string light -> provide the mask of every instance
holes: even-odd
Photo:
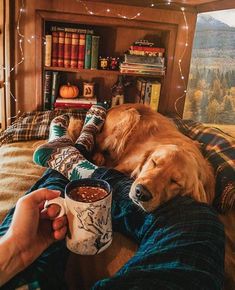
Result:
[[[182,52],[178,60],[178,66],[180,74],[180,77],[183,83],[184,94],[177,99],[174,104],[174,107],[177,114],[180,115],[178,111],[177,106],[178,102],[186,95],[187,91],[187,87],[185,81],[185,77],[184,77],[181,64],[188,46],[188,26],[187,19],[185,13],[185,7],[181,7],[180,4],[173,3],[169,0],[167,2],[161,3],[151,3],[150,6],[151,8],[159,6],[166,5],[177,6],[181,11],[183,15],[185,31],[186,31],[185,44]],[[31,35],[30,38],[26,38],[24,34],[21,33],[20,26],[23,15],[26,11],[24,3],[24,0],[21,0],[21,6],[19,10],[17,21],[16,29],[19,40],[18,41],[20,52],[21,59],[9,70],[9,74],[13,72],[17,67],[23,63],[25,59],[24,54],[23,46],[24,40],[31,44],[33,39],[40,38],[35,35]],[[141,16],[144,12],[147,7],[146,7],[140,11],[133,16],[121,15],[123,14],[113,12],[109,7],[105,11],[110,14],[113,13],[114,15],[124,19],[133,20]],[[104,15],[101,13],[95,12],[88,8],[86,4],[81,0],[76,0],[76,2],[79,2],[85,9],[88,15]],[[17,103],[16,97],[10,92],[11,98]],[[0,69],[6,70],[6,66],[0,65]],[[43,44],[46,45],[45,37],[42,37]],[[20,112],[18,111],[17,115],[11,118],[17,118]],[[3,85],[7,86],[7,81]]]

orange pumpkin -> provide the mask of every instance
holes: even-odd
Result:
[[[76,98],[78,96],[79,92],[79,90],[77,86],[73,85],[72,86],[69,82],[67,85],[62,85],[60,88],[59,92],[61,97],[64,98]]]

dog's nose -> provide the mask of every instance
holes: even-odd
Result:
[[[145,202],[150,200],[151,198],[152,200],[152,195],[143,185],[139,184],[137,184],[135,188],[135,195],[138,200],[141,201]]]

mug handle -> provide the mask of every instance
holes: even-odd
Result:
[[[46,209],[52,204],[56,204],[60,206],[60,210],[59,214],[54,218],[58,218],[61,217],[66,214],[66,208],[65,199],[61,197],[56,197],[58,198],[55,198],[51,200],[46,200],[46,201],[44,205],[44,209]]]

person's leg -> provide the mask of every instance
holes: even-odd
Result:
[[[65,245],[64,241],[59,241],[61,242],[57,242],[50,247],[32,264],[26,269],[20,273],[3,286],[0,288],[3,290],[10,290],[15,289],[23,285],[28,285],[29,289],[44,289],[46,290],[51,289],[66,290],[67,288],[64,280],[64,276],[68,252]],[[60,190],[63,197],[64,193],[64,189],[69,180],[59,173],[52,169],[48,169],[44,174],[30,190],[26,194],[40,188],[47,188],[51,189]],[[0,236],[4,235],[8,229],[10,225],[15,209],[13,208],[8,214],[0,226]]]
[[[104,122],[106,115],[106,110],[101,106],[97,105],[93,105],[87,113],[81,133],[75,145],[71,140],[67,132],[68,121],[67,116],[65,121],[61,122],[62,115],[59,121],[55,119],[50,128],[50,133],[49,142],[38,147],[33,155],[34,162],[42,166],[49,167],[58,171],[70,180],[73,180],[90,177],[93,172],[97,167],[93,163],[86,159],[93,149],[96,134],[101,128]],[[58,121],[60,124],[58,127]]]
[[[217,214],[212,208],[205,204],[198,203],[188,197],[183,197],[179,196],[171,200],[160,207],[154,212],[150,214],[145,213],[132,203],[128,196],[128,194],[132,181],[122,174],[114,170],[108,170],[104,168],[98,168],[91,177],[104,179],[109,182],[113,189],[113,202],[112,207],[113,229],[131,237],[139,244],[138,250],[133,258],[111,278],[99,281],[93,287],[94,290],[101,289],[124,290],[139,289],[150,290],[161,289],[183,289],[187,290],[210,289],[222,289],[223,285],[224,257],[224,230],[222,225],[218,219]]]

